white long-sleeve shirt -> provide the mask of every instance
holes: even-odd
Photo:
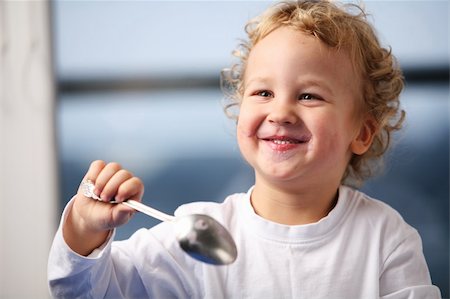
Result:
[[[55,237],[49,259],[48,278],[52,295],[57,298],[257,298],[324,298],[331,299],[365,298],[441,298],[439,289],[432,285],[422,250],[421,240],[416,230],[406,224],[399,214],[387,205],[349,187],[341,186],[337,204],[328,215],[316,223],[295,226],[281,225],[262,218],[255,213],[250,202],[251,192],[231,195],[222,203],[195,203],[184,205],[177,209],[176,215],[199,213],[207,214],[218,220],[229,230],[237,245],[238,257],[233,264],[226,266],[213,266],[196,261],[182,251],[176,241],[171,223],[162,223],[150,229],[140,229],[126,241],[113,241],[113,236],[100,248],[87,257],[80,256],[71,250],[64,241],[60,227]],[[71,208],[70,202],[65,213]]]

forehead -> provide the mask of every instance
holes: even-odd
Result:
[[[348,88],[359,90],[360,84],[360,77],[357,73],[348,53],[345,49],[339,49],[331,48],[314,36],[308,34],[303,32],[286,27],[280,27],[270,33],[259,41],[250,51],[244,75],[244,81],[248,81],[255,76],[268,78],[273,77],[280,78],[284,76],[296,76],[300,79],[305,78],[309,76],[329,82],[332,85],[346,86]]]

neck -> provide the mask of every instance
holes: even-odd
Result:
[[[311,185],[306,188],[299,187],[291,188],[286,188],[286,186],[262,184],[256,179],[255,185],[251,197],[251,202],[256,213],[266,219],[277,223],[289,225],[299,225],[317,222],[328,214],[334,207],[337,201],[339,184],[335,184],[328,188],[323,187],[324,184],[320,184],[317,188],[311,188]]]

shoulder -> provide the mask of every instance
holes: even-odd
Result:
[[[350,218],[356,219],[354,225],[362,227],[361,232],[364,232],[365,239],[372,243],[378,251],[379,257],[379,285],[381,297],[389,297],[395,294],[400,298],[411,296],[414,294],[419,298],[440,298],[439,289],[431,284],[429,272],[423,253],[422,242],[421,238],[417,230],[408,224],[398,212],[387,204],[359,191],[350,188],[347,190],[349,206],[353,207]]]
[[[414,230],[410,225],[406,223],[400,213],[383,201],[376,199],[362,192],[346,186],[340,187],[343,192],[349,208],[353,217],[370,225],[376,226],[378,225],[399,227],[397,229]]]
[[[372,197],[360,191],[347,187],[341,188],[346,196],[347,205],[348,209],[347,214],[347,221],[350,221],[353,230],[361,230],[368,235],[380,246],[381,254],[386,257],[401,244],[413,240],[417,249],[421,251],[422,246],[420,237],[416,229],[409,225],[403,218],[400,213],[386,203]]]

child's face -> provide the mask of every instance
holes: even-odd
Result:
[[[296,184],[291,186],[305,186],[305,183],[328,184],[339,184],[346,167],[353,152],[360,154],[368,148],[361,148],[361,132],[362,122],[359,117],[361,88],[360,78],[356,74],[346,53],[330,49],[316,38],[282,26],[257,43],[250,52],[244,78],[244,90],[237,127],[237,137],[242,154],[255,170],[257,182],[262,179],[274,182],[292,182]]]

